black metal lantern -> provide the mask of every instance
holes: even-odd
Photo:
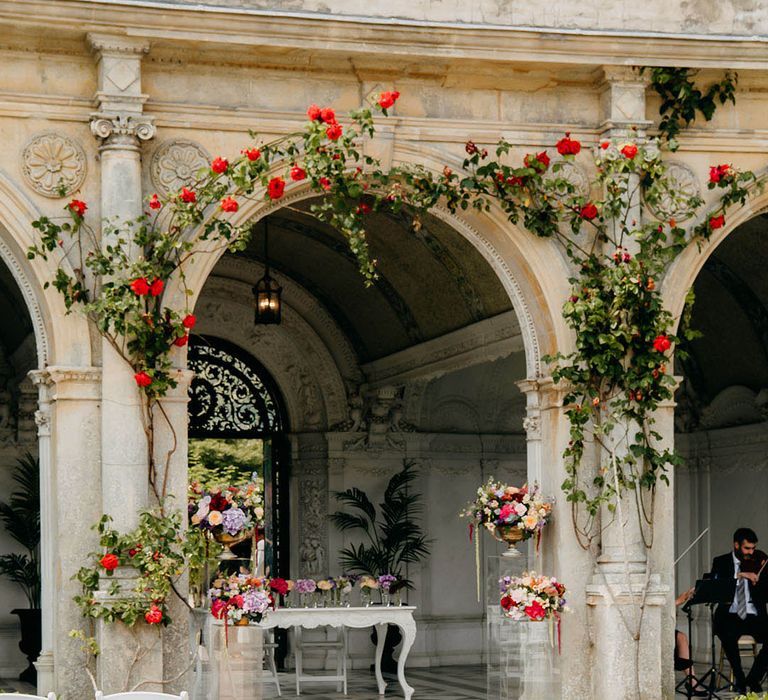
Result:
[[[282,289],[275,280],[271,279],[268,254],[268,232],[267,221],[265,217],[264,234],[264,251],[265,273],[252,289],[255,301],[255,315],[254,320],[255,324],[279,324],[281,320],[281,297]]]

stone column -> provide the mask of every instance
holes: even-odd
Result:
[[[96,59],[98,70],[97,112],[91,117],[91,130],[100,142],[102,220],[119,226],[137,218],[142,212],[141,163],[140,143],[155,135],[152,119],[142,113],[147,96],[141,93],[141,58],[150,49],[147,41],[118,36],[89,34],[88,39]],[[105,339],[102,343],[102,366],[103,370],[101,427],[102,433],[102,512],[111,515],[116,530],[127,533],[138,525],[138,513],[150,504],[148,477],[149,456],[145,427],[145,408],[133,378],[134,370]],[[129,630],[121,625],[98,623],[100,652],[97,678],[101,689],[109,693],[131,687],[136,678],[160,679],[163,675],[162,647],[155,632],[140,624]],[[131,571],[122,571],[123,589],[128,590],[133,587]],[[102,245],[107,245],[116,234],[102,227]],[[107,600],[111,597],[102,590],[99,594]]]
[[[562,625],[563,654],[560,658],[563,700],[593,700],[596,696],[592,694],[592,667],[591,661],[592,645],[589,633],[585,590],[592,577],[592,555],[579,544],[572,521],[571,504],[566,501],[560,486],[566,477],[562,454],[568,442],[570,428],[564,413],[562,399],[566,389],[561,385],[555,385],[549,377],[527,379],[517,383],[527,400],[527,415],[525,421],[528,450],[528,480],[539,482],[543,493],[555,498],[553,519],[543,533],[540,553],[536,561],[537,571],[552,576],[556,576],[567,585],[567,599],[571,613],[564,618]]]
[[[603,508],[601,515],[601,552],[587,593],[594,648],[593,693],[595,697],[610,697],[619,700],[647,700],[669,697],[662,690],[662,657],[669,655],[673,640],[662,635],[662,609],[670,597],[649,559],[646,543],[650,535],[643,527],[643,514],[636,494],[628,491],[617,503],[616,512]],[[602,137],[642,139],[647,128],[645,94],[648,80],[629,67],[605,66],[601,97],[604,119],[602,126]],[[627,451],[626,435],[632,435],[638,430],[636,425],[618,425],[609,439],[616,459],[620,461]],[[640,221],[642,214],[637,179],[633,177],[628,184],[630,218]],[[612,454],[604,449],[599,457],[602,465],[610,469]],[[658,533],[667,527],[657,510],[653,527]],[[625,243],[632,253],[632,240]],[[671,513],[668,528],[674,527]]]
[[[88,624],[71,599],[80,592],[80,583],[71,579],[99,543],[91,527],[101,515],[99,406],[101,370],[94,367],[52,367],[30,373],[40,392],[40,408],[36,416],[40,437],[41,513],[41,567],[43,623],[43,644],[38,666],[38,693],[45,694],[51,690],[65,691],[72,697],[92,697],[93,689],[85,671],[86,658],[79,642],[68,637],[71,629],[88,629]],[[58,537],[58,533],[66,533],[66,537]]]

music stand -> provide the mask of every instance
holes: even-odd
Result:
[[[683,607],[683,611],[688,615],[689,635],[689,647],[692,651],[691,626],[691,606],[705,604],[710,607],[711,657],[711,664],[709,669],[698,681],[698,685],[707,688],[710,700],[714,698],[721,700],[717,690],[723,690],[723,687],[718,688],[719,678],[726,682],[724,688],[729,688],[731,684],[730,679],[718,671],[716,664],[714,621],[714,606],[723,603],[731,603],[734,596],[734,580],[705,578],[696,582],[694,594]],[[692,685],[686,694],[691,698]],[[693,655],[691,650],[691,660]]]

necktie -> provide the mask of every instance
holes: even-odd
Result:
[[[747,617],[747,603],[746,588],[749,582],[745,579],[737,579],[736,596],[736,613],[741,620],[745,620]]]

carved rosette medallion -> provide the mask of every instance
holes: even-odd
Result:
[[[690,198],[700,196],[700,189],[697,177],[689,167],[681,163],[671,161],[667,166],[667,176],[670,186],[658,192],[657,196],[651,204],[646,196],[646,206],[655,216],[662,220],[676,219],[678,221],[688,220],[695,212],[686,204]]]
[[[164,143],[154,152],[150,165],[150,175],[152,182],[156,189],[166,195],[177,192],[184,186],[194,180],[198,171],[208,166],[210,162],[210,155],[197,143],[184,140],[175,140]]]
[[[589,179],[585,171],[578,165],[570,161],[559,161],[557,173],[553,170],[549,170],[546,176],[549,179],[559,178],[564,180],[572,186],[576,195],[588,197],[590,192],[590,184]]]
[[[67,196],[78,189],[84,181],[86,174],[86,155],[81,146],[71,138],[55,133],[43,133],[32,138],[22,151],[22,172],[27,182],[33,190],[46,197],[56,198]]]

